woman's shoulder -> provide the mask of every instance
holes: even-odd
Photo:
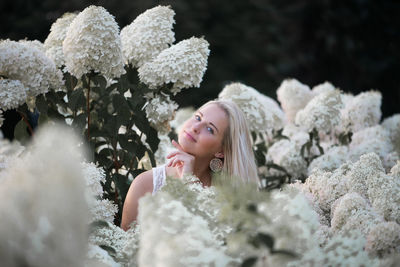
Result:
[[[144,172],[143,172],[137,176],[135,178],[132,182],[132,184],[136,187],[140,187],[143,191],[150,192],[153,190],[153,169],[151,169]]]

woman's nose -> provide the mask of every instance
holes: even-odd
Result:
[[[197,122],[193,124],[192,127],[193,132],[198,133],[200,129],[201,125],[201,122]]]

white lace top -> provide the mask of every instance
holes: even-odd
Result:
[[[152,195],[154,195],[165,185],[166,181],[166,167],[165,165],[161,165],[161,166],[153,168],[153,188]]]

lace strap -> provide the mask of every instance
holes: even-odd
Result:
[[[165,183],[166,177],[165,169],[165,165],[160,166],[155,168],[153,168],[153,190],[152,195],[155,195],[161,188]]]

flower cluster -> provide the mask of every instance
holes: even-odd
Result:
[[[284,118],[283,113],[275,101],[268,97],[263,95],[253,88],[240,83],[231,83],[223,88],[223,89],[218,96],[221,99],[230,100],[236,103],[244,113],[248,122],[251,131],[262,133],[274,129],[280,129],[283,125]]]
[[[168,133],[170,130],[170,126],[169,122],[174,118],[175,111],[178,106],[175,102],[171,100],[169,96],[167,95],[160,94],[148,101],[145,107],[146,115],[151,125],[161,133]]]
[[[400,114],[396,114],[386,119],[382,122],[382,127],[386,129],[388,132],[393,145],[395,149],[399,154],[400,152]]]
[[[3,79],[1,80],[0,81],[0,107],[4,110],[16,108],[26,102],[28,89],[23,85],[21,81],[17,80]]]
[[[334,90],[332,91],[322,92],[312,99],[304,108],[297,112],[295,120],[296,124],[301,125],[307,132],[311,132],[314,128],[319,131],[330,132],[335,126],[339,124],[340,120],[340,110],[342,107],[342,103],[339,90]]]
[[[207,60],[210,52],[208,43],[205,39],[192,37],[192,38],[184,40],[162,51],[154,60],[147,62],[141,66],[138,70],[140,81],[154,89],[163,85],[173,84],[172,92],[177,93],[184,88],[195,87],[199,87],[207,67]]]
[[[282,82],[280,86],[277,90],[277,95],[278,99],[281,104],[282,108],[284,111],[289,122],[295,122],[296,113],[300,110],[304,108],[313,96],[313,94],[308,86],[299,82],[298,80],[294,79],[287,79]]]
[[[174,33],[172,29],[175,22],[174,19],[175,12],[168,6],[157,6],[142,13],[129,25],[123,28],[120,33],[122,44],[122,49],[126,62],[133,65],[135,67],[139,67],[155,58],[159,53],[170,46],[175,40]]]
[[[121,45],[121,39],[119,33],[119,27],[115,21],[114,17],[110,14],[103,7],[93,6],[89,6],[77,15],[73,20],[67,30],[65,38],[63,42],[63,51],[65,58],[65,64],[68,71],[75,76],[79,78],[85,74],[91,73],[92,71],[100,73],[109,78],[113,78],[118,77],[125,73]]]
[[[65,13],[62,17],[58,18],[52,25],[50,29],[50,33],[44,42],[44,46],[47,56],[54,61],[55,65],[59,68],[65,65],[65,60],[63,52],[63,42],[66,36],[67,31],[69,26],[76,16],[76,14],[72,13]]]
[[[35,266],[82,266],[86,255],[87,237],[88,233],[87,220],[88,210],[84,195],[84,182],[79,162],[77,149],[73,149],[78,142],[76,138],[72,136],[69,130],[57,128],[45,128],[36,133],[34,142],[21,157],[10,162],[6,170],[0,173],[1,192],[0,213],[2,220],[0,231],[1,240],[7,240],[0,243],[0,256],[3,266],[19,266],[23,263]],[[10,201],[14,205],[9,205]]]
[[[374,126],[378,124],[381,118],[381,110],[380,110],[382,98],[381,93],[376,91],[370,91],[368,92],[364,92],[354,97],[350,97],[346,102],[347,102],[342,112],[342,124],[344,128],[348,128],[355,132],[363,129],[369,127]]]
[[[57,70],[52,60],[47,57],[44,52],[38,49],[33,45],[23,42],[18,42],[7,40],[0,41],[0,74],[11,81],[2,81],[2,89],[8,91],[14,87],[16,91],[15,94],[9,95],[6,91],[1,92],[12,99],[6,101],[3,94],[2,103],[9,103],[6,105],[10,107],[26,101],[25,96],[32,97],[48,92],[51,89],[58,90],[62,89],[63,84],[61,71]],[[23,87],[26,88],[26,96],[23,92]],[[16,79],[20,82],[15,82]]]

